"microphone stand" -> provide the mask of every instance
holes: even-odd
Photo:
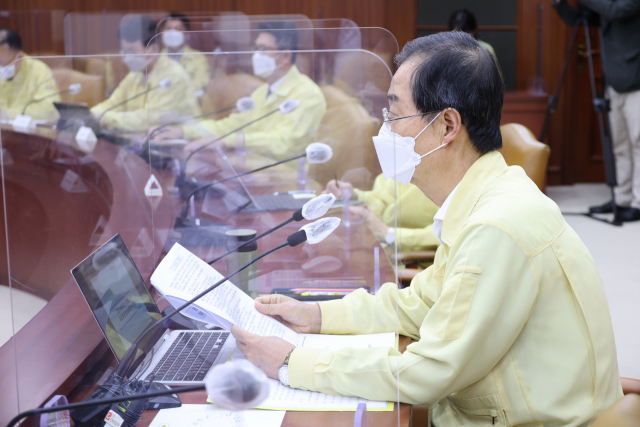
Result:
[[[25,411],[15,416],[7,425],[7,427],[12,427],[17,424],[20,420],[29,416],[35,416],[48,413],[59,412],[67,410],[72,410],[101,405],[109,405],[114,403],[118,403],[122,401],[122,395],[116,397],[90,401],[86,401],[64,405],[48,407],[49,408],[38,408]],[[197,385],[179,387],[168,390],[130,395],[125,398],[130,401],[145,399],[173,394],[204,390],[205,384],[199,384]]]
[[[286,159],[267,165],[251,170],[229,177],[206,184],[197,187],[190,192],[186,198],[186,203],[197,193],[202,190],[210,187],[230,180],[235,179],[258,172],[269,168],[307,156],[307,153],[301,153],[290,158]]]
[[[72,90],[69,88],[50,94],[38,99],[30,100],[24,107],[20,115],[24,115],[28,106],[32,104],[37,103],[45,99],[58,95],[69,92]]]
[[[140,153],[141,157],[149,162],[155,169],[165,169],[169,168],[174,158],[173,156],[164,155],[159,152],[152,152],[150,148],[150,142],[152,138],[162,130],[170,126],[186,123],[186,122],[215,115],[231,110],[236,107],[234,106],[228,107],[194,117],[190,117],[185,119],[164,124],[155,129],[151,132],[149,134],[143,143]]]

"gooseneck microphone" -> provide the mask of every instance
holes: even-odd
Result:
[[[213,144],[225,138],[230,135],[251,125],[277,112],[279,112],[284,115],[285,115],[295,110],[300,104],[300,102],[296,100],[288,100],[280,104],[279,107],[255,119],[250,121],[235,129],[199,147],[188,155],[184,162],[183,173],[186,173],[186,164],[196,153]]]
[[[170,87],[172,82],[171,78],[165,78],[159,82],[159,83],[152,87],[147,90],[138,93],[110,107],[104,111],[97,117],[98,123],[106,113],[115,109],[123,105],[132,100],[145,95],[155,90],[160,89],[166,89]]]
[[[307,202],[304,206],[293,213],[292,217],[267,231],[249,240],[208,262],[210,265],[216,262],[243,247],[252,243],[294,221],[310,220],[314,220],[324,216],[336,200],[335,196],[332,194],[323,194]]]
[[[65,93],[69,93],[73,95],[77,94],[81,91],[82,87],[81,83],[76,83],[70,85],[67,89],[56,91],[58,92],[53,93],[37,99],[33,99],[26,103],[21,113],[21,116],[25,114],[27,108],[31,105],[35,103],[41,102],[41,101],[51,97]]]
[[[139,343],[153,330],[161,325],[167,320],[201,298],[209,293],[223,283],[236,275],[254,263],[268,255],[284,247],[289,246],[293,247],[307,241],[312,244],[316,244],[323,240],[337,228],[340,223],[340,218],[330,217],[332,218],[323,218],[313,223],[308,224],[304,226],[297,232],[289,236],[286,241],[258,256],[235,271],[219,281],[179,307],[173,312],[161,318],[140,335],[127,351],[123,357],[116,371],[113,375],[123,378],[131,365],[138,348]]]
[[[14,427],[22,418],[56,412],[96,407],[105,407],[110,404],[111,417],[118,421],[123,420],[121,427],[129,427],[135,424],[147,408],[149,399],[156,397],[195,391],[206,390],[213,404],[228,410],[236,411],[245,410],[257,406],[269,396],[269,380],[265,374],[248,361],[243,359],[218,365],[211,369],[205,378],[203,384],[180,387],[158,391],[148,391],[148,382],[136,382],[133,389],[143,389],[140,393],[126,394],[126,403],[123,405],[123,395],[91,401],[86,400],[82,402],[34,409],[22,412],[16,416],[8,423],[7,427]],[[99,419],[100,424],[105,416]]]
[[[142,145],[140,152],[140,156],[151,164],[155,169],[168,169],[174,161],[174,157],[164,153],[150,149],[151,140],[154,136],[160,133],[165,129],[170,126],[182,124],[194,120],[212,116],[231,110],[235,108],[242,112],[248,112],[253,110],[256,106],[255,101],[249,97],[243,97],[238,100],[235,105],[223,108],[218,110],[193,117],[189,117],[161,125],[149,133]]]
[[[315,142],[308,145],[304,152],[283,160],[254,169],[229,177],[216,181],[198,186],[192,189],[189,187],[181,187],[181,189],[187,189],[191,191],[185,196],[186,191],[181,191],[180,194],[187,202],[198,193],[203,190],[218,184],[258,172],[288,162],[305,157],[310,164],[319,164],[327,162],[332,158],[333,152],[329,145],[319,142]]]

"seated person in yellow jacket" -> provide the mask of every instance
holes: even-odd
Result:
[[[157,23],[147,16],[136,16],[121,23],[119,30],[121,52],[125,55],[123,60],[130,71],[121,82],[110,97],[92,108],[91,112],[100,119],[100,125],[109,129],[143,132],[148,131],[150,126],[173,121],[186,117],[192,117],[199,114],[199,107],[188,74],[178,63],[159,53],[158,37],[154,37]],[[168,86],[158,87],[160,82],[170,80]],[[143,94],[134,98],[137,94]]]
[[[416,340],[402,354],[393,348],[347,348],[340,350],[297,348],[280,338],[256,336],[232,326],[237,345],[247,358],[270,376],[293,388],[378,400],[430,405],[434,426],[584,426],[622,396],[612,325],[603,283],[589,251],[564,219],[557,205],[543,194],[519,167],[508,167],[498,150],[502,144],[499,126],[505,88],[493,56],[472,37],[462,32],[444,32],[410,41],[395,59],[399,66],[388,94],[391,109],[374,143],[385,176],[406,184],[412,182],[440,207],[434,218],[434,230],[444,243],[437,250],[434,265],[419,273],[408,288],[399,290],[394,282],[385,284],[375,296],[359,290],[342,299],[310,305],[277,294],[256,299],[256,308],[302,333],[361,334],[397,331]]]
[[[0,29],[0,119],[12,119],[21,114],[26,107],[24,114],[29,116],[33,119],[46,119],[57,120],[58,114],[52,102],[60,101],[57,84],[52,75],[50,68],[43,62],[25,55],[22,49],[22,41],[18,33],[9,29]]]
[[[299,72],[295,65],[298,34],[295,25],[289,21],[267,21],[259,24],[252,60],[254,74],[267,81],[251,94],[257,106],[253,111],[232,114],[222,120],[202,120],[195,125],[169,128],[155,137],[170,139],[184,138],[193,139],[209,136],[221,136],[278,108],[281,103],[288,100],[297,100],[301,104],[293,111],[284,115],[277,112],[243,129],[247,153],[255,153],[277,160],[282,160],[303,152],[308,144],[314,141],[318,126],[326,110],[326,102],[320,89],[310,78]],[[211,140],[206,138],[195,142],[186,147],[188,151],[192,151]],[[237,140],[232,136],[219,144],[234,147]]]
[[[416,251],[435,248],[440,245],[440,241],[433,230],[433,218],[439,207],[426,197],[419,188],[412,184],[406,185],[398,183],[392,179],[386,179],[382,173],[375,180],[372,191],[364,191],[354,188],[350,183],[341,181],[331,181],[327,183],[325,192],[333,193],[337,198],[343,198],[345,189],[358,200],[364,202],[364,206],[350,206],[350,212],[363,219],[380,242],[391,246],[396,240],[401,251]],[[396,230],[396,211],[399,216]]]
[[[188,19],[184,14],[176,12],[172,12],[165,17],[161,28],[162,43],[164,47],[162,52],[167,53],[169,57],[180,64],[190,76],[193,88],[198,97],[202,97],[210,79],[210,68],[206,56],[199,51],[190,47],[187,43],[188,35],[184,33],[190,30],[190,23]]]

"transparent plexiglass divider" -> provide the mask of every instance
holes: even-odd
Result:
[[[152,209],[162,209],[149,195],[150,169],[146,161],[115,136],[100,129],[100,106],[105,100],[104,76],[88,74],[82,64],[91,60],[124,59],[117,56],[89,56],[27,57],[15,63],[17,75],[39,65],[39,61],[51,64],[52,76],[31,99],[17,100],[4,111],[0,132],[3,205],[2,238],[2,303],[10,305],[8,313],[3,309],[3,339],[0,343],[0,358],[3,368],[0,374],[0,424],[5,425],[17,412],[41,406],[53,395],[65,395],[70,402],[82,400],[99,384],[104,382],[117,363],[89,306],[96,298],[112,298],[123,280],[117,273],[104,275],[94,281],[95,292],[85,290],[86,299],[70,271],[118,233],[131,255],[131,262],[123,264],[132,280],[140,276],[147,284],[157,262],[155,245],[161,244],[154,234]],[[116,300],[101,307],[103,313],[122,313],[123,327],[142,300],[131,295],[122,301]],[[35,416],[29,423],[39,423]]]
[[[154,218],[163,217],[158,223],[173,223],[172,229],[156,229],[155,235],[167,236],[161,257],[172,264],[178,259],[176,251],[184,249],[210,265],[223,277],[287,241],[303,226],[310,240],[297,246],[280,248],[229,280],[228,288],[213,299],[218,300],[237,292],[250,299],[273,294],[282,294],[306,301],[337,299],[355,292],[373,294],[387,283],[387,296],[396,300],[395,243],[385,243],[386,236],[375,226],[398,227],[395,185],[384,194],[386,208],[380,209],[371,190],[381,171],[372,140],[382,125],[382,107],[388,108],[387,93],[392,83],[392,73],[386,61],[371,51],[358,48],[296,49],[295,64],[303,63],[306,71],[278,59],[293,56],[287,49],[271,50],[262,46],[270,40],[258,39],[264,31],[237,31],[189,32],[190,40],[237,40],[236,45],[217,52],[198,52],[214,63],[226,64],[224,71],[212,78],[199,115],[191,116],[174,110],[149,129],[149,161],[173,206],[171,211],[154,210]],[[318,39],[337,40],[341,28],[291,30],[312,46]],[[305,215],[305,207],[312,205],[327,190],[339,196],[323,216]],[[313,227],[325,226],[328,236],[317,243]],[[393,418],[406,406],[391,405],[397,412],[378,415]],[[348,73],[349,79],[338,82],[336,69]],[[391,389],[385,397],[397,404],[397,392]],[[324,161],[324,145],[330,148],[332,157]],[[217,102],[217,107],[204,110],[205,101]],[[294,217],[297,209],[302,209],[303,218],[297,222]],[[202,302],[201,311],[211,310],[211,302]],[[390,408],[377,402],[371,409]],[[398,331],[397,322],[391,321],[390,330]],[[149,117],[157,116],[149,103]],[[341,67],[325,67],[341,61]],[[374,75],[371,68],[384,71]],[[380,30],[381,39],[389,34]]]
[[[267,77],[254,76],[251,45],[235,51],[200,52],[210,64],[218,56],[226,61],[226,82],[207,95],[213,99],[226,97],[227,102],[208,111],[194,91],[187,72],[166,55],[147,50],[126,55],[101,54],[57,57],[50,84],[65,92],[35,102],[39,107],[4,112],[0,131],[4,215],[3,272],[11,299],[11,338],[0,347],[0,360],[11,367],[0,376],[3,407],[0,424],[19,411],[41,406],[53,395],[65,395],[70,402],[80,402],[109,379],[118,365],[118,349],[131,345],[125,334],[115,334],[121,342],[114,346],[112,333],[125,330],[126,323],[144,308],[155,319],[170,303],[149,281],[176,242],[223,275],[287,240],[303,227],[307,242],[272,253],[230,281],[250,298],[281,292],[301,298],[329,299],[343,296],[360,287],[373,294],[387,282],[397,283],[394,258],[367,213],[367,197],[381,171],[371,138],[378,134],[392,76],[387,61],[368,49],[352,48],[315,49],[318,32],[330,34],[343,28],[313,29],[299,38],[313,41],[310,48],[295,51],[308,65],[306,70],[287,71],[299,81],[271,88]],[[89,256],[106,243],[115,244],[114,235],[119,234],[129,256],[123,261],[128,279],[141,278],[149,296],[139,289],[135,297],[113,300],[129,282],[116,275],[120,264],[110,265],[103,276],[89,274],[105,266]],[[129,70],[111,92],[107,92],[104,74],[93,73],[86,63],[126,63]],[[392,406],[377,405],[393,411],[370,415],[394,420],[407,410],[391,393]],[[288,221],[300,206],[304,219],[291,222],[238,251],[237,246]],[[80,264],[89,279],[83,293],[69,271]],[[335,204],[327,200],[311,201],[328,188],[339,196]],[[339,67],[319,65],[340,63],[352,70],[344,81],[337,77]],[[397,209],[394,192],[386,200],[391,211]],[[246,173],[277,162],[283,163],[254,173]],[[378,220],[397,224],[388,214]],[[378,76],[368,72],[373,68],[383,70]],[[327,160],[327,146],[333,155]]]

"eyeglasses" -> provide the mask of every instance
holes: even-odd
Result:
[[[395,118],[390,119],[388,114],[391,114],[387,108],[382,108],[382,113],[384,120],[385,123],[403,119],[421,116],[436,113],[437,111],[432,112],[422,113],[414,115],[406,116]]]

